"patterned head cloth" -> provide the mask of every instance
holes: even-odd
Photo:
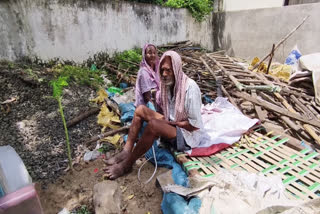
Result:
[[[185,105],[186,87],[187,82],[188,78],[182,70],[182,62],[181,58],[177,52],[173,51],[166,51],[162,56],[160,60],[159,67],[166,56],[170,56],[172,64],[174,73],[175,81],[174,89],[175,103],[175,120],[176,122],[183,121],[187,119],[187,115],[184,108]],[[165,118],[165,119],[169,120],[169,114],[168,93],[168,89],[166,85],[161,82],[160,84],[161,98],[161,105]],[[158,70],[160,71],[160,67]],[[159,73],[161,76],[160,72]]]

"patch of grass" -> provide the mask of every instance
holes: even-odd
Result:
[[[124,52],[119,53],[115,54],[114,58],[113,58],[116,63],[119,64],[120,68],[123,69],[136,70],[136,72],[138,67],[139,69],[139,65],[142,59],[142,49],[140,48],[135,48],[133,49],[124,51]],[[130,63],[131,62],[133,63]]]
[[[59,76],[60,77],[65,77],[70,80],[82,85],[92,86],[93,87],[97,89],[98,88],[102,85],[103,85],[103,79],[99,76],[103,73],[102,72],[98,70],[90,70],[89,68],[70,65],[63,65],[59,64],[54,67],[54,72],[56,72]]]
[[[10,70],[16,68],[16,64],[14,62],[7,60],[0,60],[0,65],[4,67],[5,67]]]
[[[91,214],[91,213],[87,207],[86,205],[83,205],[75,211],[73,212],[70,213],[72,214]]]

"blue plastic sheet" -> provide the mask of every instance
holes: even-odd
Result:
[[[119,106],[119,109],[121,113],[121,117],[120,119],[122,123],[129,122],[131,122],[133,118],[135,109],[135,107],[133,103],[121,103],[117,106]]]
[[[128,84],[126,83],[120,83],[119,86],[121,89],[124,89],[128,87]]]

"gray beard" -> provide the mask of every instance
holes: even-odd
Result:
[[[170,87],[173,86],[174,82],[175,81],[163,81],[163,82],[166,87]]]

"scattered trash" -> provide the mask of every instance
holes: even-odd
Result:
[[[127,187],[125,186],[120,186],[121,192],[124,193],[127,189]]]
[[[11,98],[2,102],[1,101],[1,105],[8,104],[13,102],[17,100],[17,97],[12,97],[14,98]]]
[[[108,86],[112,85],[112,81],[107,78],[107,75],[103,74],[99,76],[103,79],[104,85],[103,84],[104,88],[110,87]]]
[[[97,69],[96,65],[94,64],[92,64],[90,70],[92,71],[96,71]]]
[[[269,74],[285,81],[288,82],[292,71],[292,67],[289,65],[276,64],[278,63],[274,64],[272,64],[270,70],[269,69]]]
[[[132,194],[128,196],[125,200],[126,201],[130,200],[134,198],[134,194]]]
[[[106,90],[111,93],[118,94],[122,95],[123,93],[122,89],[121,88],[113,87],[114,86],[110,87]]]
[[[100,112],[98,116],[98,124],[102,126],[103,126],[102,131],[103,132],[104,132],[106,128],[116,129],[120,128],[120,121],[119,116],[110,111],[109,110],[106,105],[105,103],[104,103],[101,108]]]
[[[102,103],[104,102],[107,97],[108,99],[108,94],[104,89],[100,89],[98,92],[98,97],[95,98],[90,101],[93,102],[98,103]]]
[[[289,80],[290,76],[292,69],[293,68],[289,65],[285,65],[277,63],[273,63],[271,66],[271,67],[268,74],[273,75],[271,76],[277,77],[286,81],[287,83]],[[267,66],[263,61],[258,68],[253,70],[255,72],[267,73]],[[252,69],[256,64],[260,62],[260,58],[256,57],[252,60],[250,67],[249,65],[249,69]]]
[[[94,173],[96,173],[100,170],[97,168],[96,168],[94,169]]]
[[[70,212],[65,208],[64,208],[57,214],[70,214]]]
[[[109,136],[102,139],[101,140],[101,141],[105,141],[110,143],[114,145],[115,147],[119,147],[118,144],[119,141],[121,137],[119,134],[115,134],[114,136]]]
[[[118,105],[120,104],[134,102],[135,99],[134,88],[133,88],[129,90],[122,95],[117,95],[117,94],[112,98]]]
[[[102,153],[97,150],[92,150],[94,151],[89,151],[85,153],[84,157],[84,161],[88,162],[89,161],[97,159],[101,154]]]
[[[127,122],[131,122],[134,116],[135,107],[133,103],[133,102],[129,103],[121,103],[120,102],[119,107],[121,114],[121,122],[123,123]]]
[[[297,71],[298,67],[298,61],[299,59],[302,55],[297,46],[298,45],[295,45],[291,52],[290,52],[288,57],[286,58],[285,63],[286,65],[290,65],[292,68],[293,72]]]
[[[126,83],[120,83],[119,85],[121,89],[124,89],[128,87],[128,84]]]

